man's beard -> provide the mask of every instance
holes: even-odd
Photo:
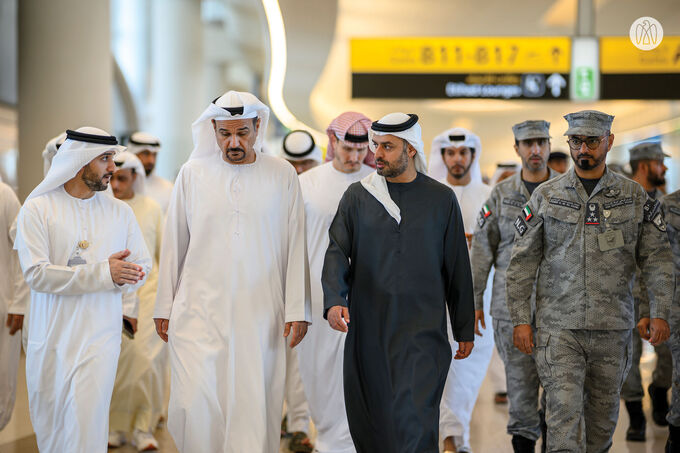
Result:
[[[448,169],[449,173],[453,178],[457,179],[461,179],[465,177],[469,172],[473,163],[473,161],[471,161],[469,165],[464,169],[463,173],[457,174],[453,172],[453,169],[459,165],[453,165]]]
[[[574,160],[576,166],[583,170],[590,170],[595,168],[603,162],[605,156],[598,159],[591,155],[583,154],[578,154]]]
[[[84,171],[82,175],[82,180],[90,190],[95,191],[103,191],[107,189],[109,183],[104,183],[103,180],[106,176],[111,177],[114,173],[107,173],[100,178],[92,171],[91,171],[89,167],[85,167]]]
[[[647,182],[654,187],[659,187],[665,185],[666,183],[665,177],[652,174],[647,175]]]
[[[150,176],[154,169],[153,165],[151,168],[144,167],[146,176]]]
[[[523,167],[529,170],[530,171],[534,172],[545,169],[547,165],[547,161],[542,159],[541,160],[540,162],[532,161],[532,160],[531,156],[524,160],[523,161]]]
[[[409,159],[407,149],[407,147],[405,147],[403,152],[398,160],[392,164],[388,163],[388,162],[381,159],[377,159],[375,163],[379,162],[384,164],[386,166],[382,169],[378,169],[376,170],[378,174],[384,177],[389,177],[393,178],[398,176],[405,172],[408,167]]]
[[[225,151],[224,155],[227,160],[231,162],[240,162],[246,159],[247,154],[243,148],[238,147],[236,148],[227,148]],[[230,157],[229,152],[234,152],[239,153],[234,157]]]

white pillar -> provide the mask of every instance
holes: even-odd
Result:
[[[86,124],[110,131],[111,110],[112,68],[110,46],[110,16],[108,0],[65,0],[55,1],[33,0],[20,0],[19,5],[19,90],[18,114],[19,134],[19,164],[18,168],[19,194],[22,200],[43,178],[43,167],[41,153],[47,140],[68,128],[77,128]]]
[[[192,149],[191,125],[212,99],[203,98],[203,62],[200,0],[153,0],[151,15],[151,55],[152,75],[151,80],[152,92],[150,106],[150,121],[148,130],[161,138],[162,150],[159,154],[156,170],[159,175],[174,180],[178,170],[187,159]]]

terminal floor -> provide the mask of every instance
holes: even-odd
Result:
[[[471,444],[474,453],[511,453],[510,436],[506,434],[507,406],[493,404],[493,391],[488,378],[481,387],[480,395],[473,414],[471,428]],[[0,453],[38,453],[35,436],[31,434],[30,422],[27,409],[28,405],[25,382],[22,375],[19,382],[15,410],[9,425],[0,434]],[[628,426],[628,417],[622,403],[618,422],[611,453],[643,453],[662,452],[667,436],[667,428],[656,427],[651,418],[649,396],[644,399],[644,407],[647,418],[647,443],[625,442],[625,432]],[[158,429],[156,436],[160,443],[160,453],[173,453],[177,452],[171,437],[166,429]],[[655,360],[652,351],[645,351],[641,368],[645,387],[649,381]],[[131,453],[137,451],[129,445],[108,452]],[[285,440],[282,440],[280,453],[288,453]],[[8,436],[17,440],[7,441]],[[27,433],[21,437],[15,434]]]

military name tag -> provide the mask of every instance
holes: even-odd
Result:
[[[515,220],[514,225],[516,229],[520,236],[523,236],[526,232],[528,227],[527,226],[524,220],[521,216],[517,216],[519,217]]]
[[[599,203],[587,203],[587,214],[585,220],[586,225],[600,225]]]
[[[621,230],[608,230],[603,233],[598,234],[598,243],[600,251],[607,251],[619,248],[624,246],[623,234]]]
[[[561,199],[557,198],[551,198],[549,202],[551,204],[559,206],[566,207],[577,210],[580,210],[581,206],[579,203],[568,200]]]
[[[79,265],[87,264],[85,260],[79,255],[75,255],[68,260],[67,266],[71,267]]]
[[[622,206],[628,205],[633,203],[633,199],[631,198],[622,198],[624,199],[620,199],[605,203],[604,202],[603,208],[605,209],[609,209]]]
[[[523,208],[525,206],[526,202],[527,201],[512,199],[508,198],[504,198],[502,201],[503,204],[519,208]]]

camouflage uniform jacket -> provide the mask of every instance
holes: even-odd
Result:
[[[518,172],[495,186],[479,215],[476,228],[471,247],[471,264],[472,268],[475,299],[475,310],[483,310],[483,296],[487,286],[488,276],[493,265],[495,269],[490,314],[494,319],[511,320],[506,303],[506,285],[505,276],[511,253],[516,231],[514,225],[515,220],[529,200],[530,195],[521,178],[521,172]],[[560,174],[550,169],[549,180]]]
[[[520,216],[515,221],[517,234],[506,276],[507,303],[514,325],[531,323],[531,294],[536,280],[536,324],[538,328],[612,330],[633,328],[636,324],[632,289],[637,265],[641,271],[641,279],[649,289],[651,316],[668,320],[674,284],[672,257],[660,202],[651,200],[640,185],[607,169],[589,197],[573,168],[566,173],[538,187]]]
[[[662,204],[665,216],[668,237],[673,255],[676,286],[676,290],[674,294],[671,317],[676,324],[680,319],[680,294],[677,290],[678,280],[680,277],[680,189],[663,197]],[[640,318],[646,317],[650,317],[649,310],[649,300],[646,294],[640,294]],[[671,325],[671,329],[673,330],[680,326]]]

